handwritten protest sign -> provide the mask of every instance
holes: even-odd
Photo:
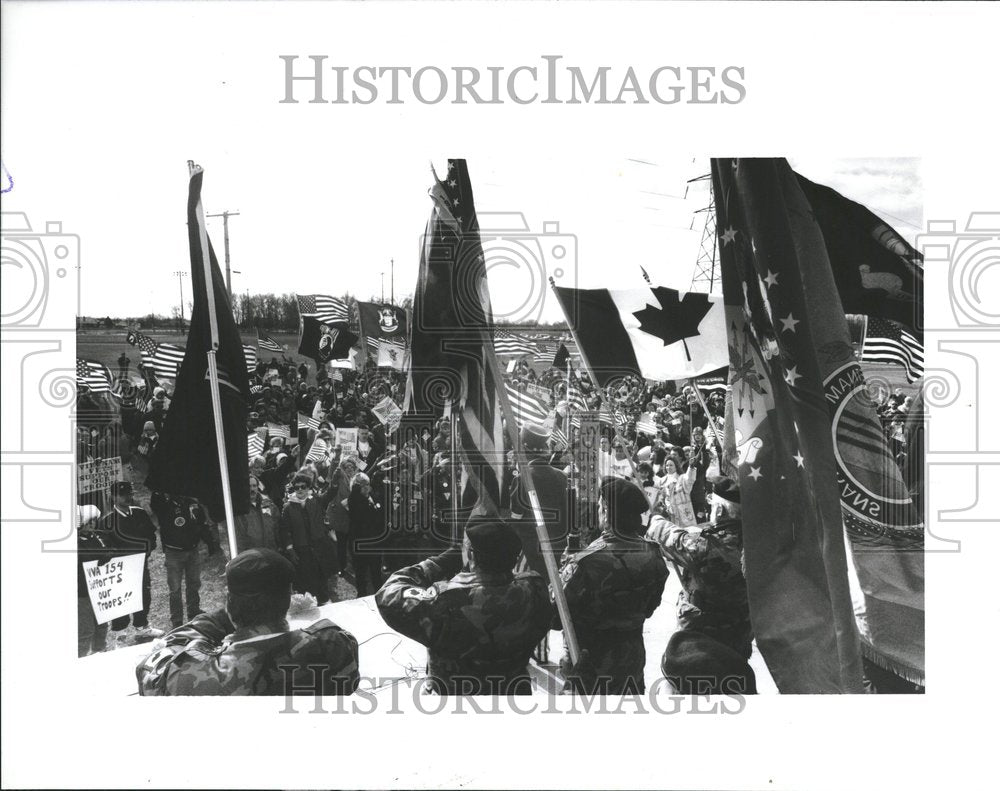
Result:
[[[357,451],[358,433],[357,428],[336,428],[335,443],[341,450],[342,454],[356,455]]]
[[[78,494],[84,494],[99,491],[107,491],[113,483],[122,479],[122,466],[120,456],[106,459],[102,459],[91,462],[86,462],[78,464]]]
[[[593,412],[580,413],[580,425],[577,446],[575,456],[579,470],[578,493],[581,500],[596,503],[599,499],[599,446],[602,433],[599,413]]]
[[[145,555],[140,553],[114,558],[106,564],[98,565],[97,560],[83,563],[88,592],[97,622],[101,624],[109,622],[116,618],[142,610],[143,605],[141,588]]]

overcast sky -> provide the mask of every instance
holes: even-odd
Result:
[[[420,240],[430,209],[431,161],[442,174],[447,156],[467,158],[490,261],[494,311],[500,316],[529,314],[545,277],[561,269],[560,283],[588,287],[642,285],[640,265],[663,282],[683,288],[690,284],[703,227],[709,185],[687,181],[708,172],[707,152],[664,135],[656,145],[636,144],[632,134],[602,135],[597,144],[574,135],[554,138],[528,121],[535,116],[504,108],[507,117],[526,121],[499,127],[490,108],[352,107],[349,112],[278,104],[276,57],[257,53],[253,36],[266,36],[267,20],[246,15],[248,41],[191,41],[182,15],[158,17],[156,7],[142,9],[143,29],[162,28],[153,40],[104,27],[106,12],[126,20],[132,9],[45,4],[16,8],[17,36],[4,32],[3,160],[16,184],[4,210],[27,210],[36,231],[48,220],[62,220],[64,232],[81,235],[82,312],[86,315],[168,314],[180,300],[177,270],[189,270],[185,217],[188,158],[195,158],[206,170],[202,197],[207,212],[240,211],[229,223],[234,292],[351,293],[362,299],[380,296],[383,271],[386,297],[390,290],[390,259],[395,261],[395,298],[413,293]],[[799,172],[869,206],[910,239],[923,220],[919,160],[789,157]],[[528,233],[542,235],[521,245],[495,242],[489,229],[500,224],[486,214],[523,213]],[[209,233],[221,260],[223,244],[221,220],[209,219]],[[559,308],[547,297],[536,315],[545,320],[560,320]],[[543,232],[546,222],[557,222],[563,241]],[[559,244],[567,250],[561,262],[549,255]],[[190,301],[190,277],[179,284]]]

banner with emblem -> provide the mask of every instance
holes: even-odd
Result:
[[[361,331],[362,336],[369,339],[391,341],[404,345],[407,335],[406,312],[401,308],[390,304],[367,302],[357,302],[358,307]]]
[[[726,423],[737,453],[736,465],[740,485],[746,580],[756,642],[781,693],[856,693],[862,691],[860,642],[850,594],[836,458],[816,340],[816,320],[807,307],[802,270],[818,263],[793,232],[789,214],[809,211],[800,194],[788,189],[784,174],[791,171],[783,160],[711,160],[728,343],[733,420]]]

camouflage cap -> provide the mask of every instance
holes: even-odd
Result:
[[[295,570],[291,562],[275,551],[262,548],[253,548],[239,554],[229,562],[226,568],[226,578],[229,592],[242,595],[252,595],[269,591],[286,591],[294,580]]]

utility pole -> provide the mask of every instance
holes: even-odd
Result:
[[[174,275],[178,277],[180,300],[180,316],[182,324],[184,320],[184,300],[182,278],[188,274],[184,270],[179,270],[172,273]]]
[[[392,305],[394,306],[394,259],[390,259],[390,300]]]
[[[384,304],[384,271],[380,271],[381,285],[381,297],[380,301]]]
[[[219,213],[206,215],[206,217],[222,217],[224,226],[224,251],[225,263],[226,285],[228,295],[231,303],[232,299],[231,277],[230,264],[230,253],[228,227],[228,218],[231,216],[239,216],[239,211],[227,211]]]

